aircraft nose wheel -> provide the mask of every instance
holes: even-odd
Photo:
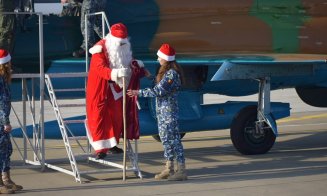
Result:
[[[251,121],[246,122],[244,133],[245,139],[249,141],[247,142],[254,143],[259,143],[263,142],[265,135],[264,131],[263,133],[258,132],[255,127],[255,122],[251,120]]]
[[[234,117],[230,131],[231,139],[234,146],[241,154],[249,155],[258,154],[263,154],[267,152],[271,149],[275,142],[276,137],[273,132],[271,128],[267,125],[261,126],[256,125],[257,117],[257,106],[248,106],[244,108]]]

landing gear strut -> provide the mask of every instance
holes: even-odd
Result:
[[[266,77],[259,80],[259,89],[258,106],[248,106],[244,108],[234,117],[230,131],[231,139],[234,146],[240,153],[248,155],[253,154],[263,154],[269,151],[272,147],[274,145],[277,134],[277,126],[274,118],[271,113],[270,108],[270,77]]]

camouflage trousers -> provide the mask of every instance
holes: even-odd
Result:
[[[0,48],[8,51],[11,53],[12,53],[14,45],[14,41],[15,21],[15,15],[10,14],[3,14],[3,12],[13,12],[13,8],[6,6],[8,7],[1,7],[4,5],[1,5],[0,10]],[[5,3],[3,1],[3,0],[0,0],[1,4]]]
[[[65,6],[64,5],[61,13],[60,16],[81,16],[81,11],[82,3],[72,0]]]
[[[86,47],[86,39],[88,44],[88,48],[92,47],[95,43],[97,40],[96,36],[97,36],[102,39],[102,19],[101,15],[93,16],[89,16],[85,24],[85,15],[88,14],[98,12],[105,11],[106,5],[106,0],[84,0],[82,5],[81,16],[81,31],[84,38],[81,48],[85,49]],[[85,26],[87,26],[87,36],[86,38]]]
[[[159,117],[158,118],[158,122],[159,134],[164,150],[164,156],[167,160],[172,161],[176,159],[178,163],[185,163],[184,151],[182,145],[179,131],[178,122],[177,120],[173,119],[171,121],[167,121],[167,119],[164,120]]]
[[[0,133],[0,158],[1,170],[2,172],[6,172],[10,170],[10,157],[13,151],[12,144],[10,139],[10,135],[9,134],[4,132],[4,130],[3,126],[1,126]]]

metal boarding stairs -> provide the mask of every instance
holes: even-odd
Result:
[[[59,127],[70,164],[71,170],[66,169],[62,167],[52,164],[46,162],[45,165],[49,168],[74,176],[76,182],[82,183],[81,177],[84,175],[109,172],[114,172],[124,170],[124,166],[123,165],[107,160],[115,155],[106,156],[110,158],[102,159],[103,160],[94,158],[94,154],[91,153],[91,147],[88,141],[87,136],[74,136],[73,131],[69,127],[70,124],[84,124],[84,119],[80,120],[68,120],[63,117],[61,110],[62,107],[84,107],[85,109],[85,104],[58,104],[58,100],[56,96],[56,92],[71,92],[84,91],[85,93],[85,88],[63,89],[54,89],[50,78],[66,78],[81,77],[85,78],[88,74],[85,72],[78,73],[67,73],[45,74],[45,82],[49,95],[51,102]],[[126,148],[126,153],[130,160],[131,166],[129,167],[126,166],[125,171],[133,171],[135,175],[142,179],[142,175],[138,165],[138,157],[137,140],[134,141],[135,147],[134,145],[135,151],[133,149],[131,142],[127,139]],[[77,160],[84,160],[99,163],[103,165],[114,167],[116,169],[108,169],[86,170],[82,171],[78,165]],[[83,153],[81,154],[74,154],[72,145],[72,143],[74,140],[81,149]],[[87,149],[84,148],[80,141],[85,140],[87,141]]]

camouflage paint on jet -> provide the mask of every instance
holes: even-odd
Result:
[[[272,42],[272,52],[283,53],[297,53],[299,49],[299,28],[301,28],[306,19],[306,14],[303,10],[303,7],[300,0],[293,0],[289,1],[277,0],[272,1],[266,0],[258,0],[253,4],[257,5],[252,8],[252,15],[259,18],[267,24],[271,28],[272,36],[271,38]]]
[[[237,51],[248,50],[248,46],[252,44],[249,33],[248,35],[246,30],[242,32],[243,39],[235,40],[239,38],[239,32],[234,31],[236,26],[240,30],[248,27],[243,24],[248,23],[255,25],[260,25],[262,22],[254,17],[247,15],[252,5],[252,1],[213,1],[207,0],[197,1],[181,0],[177,1],[165,0],[157,0],[160,10],[160,23],[158,30],[152,43],[151,48],[156,48],[163,42],[168,42],[175,46],[176,50],[180,53],[207,53],[225,53],[234,52],[238,45]],[[268,44],[267,40],[262,40],[263,46]]]
[[[327,52],[327,11],[327,3],[323,0],[208,0],[109,0],[106,11],[110,24],[122,22],[127,25],[134,53],[137,58],[146,59],[155,59],[157,50],[163,42],[168,42],[175,47],[179,56],[183,55],[194,58],[201,56],[206,60],[211,59],[221,60],[228,58],[246,58],[250,56],[268,60],[293,59],[324,59]],[[70,57],[72,52],[80,45],[82,38],[79,25],[80,17],[61,17],[54,15],[44,16],[44,50],[46,64],[57,58]],[[14,61],[15,65],[22,65],[22,71],[28,70],[39,62],[38,35],[38,27],[37,16],[25,18],[16,32],[17,37],[14,52],[15,56]],[[28,50],[22,46],[29,46]]]
[[[324,0],[293,0],[289,1],[277,0],[272,1],[266,0],[258,0],[254,3],[258,6],[253,8],[254,15],[261,19],[271,27],[273,44],[273,52],[279,53],[283,53],[326,54],[327,52],[326,42],[323,41],[326,40],[327,26],[326,13],[327,5]]]
[[[302,5],[309,17],[305,22],[303,28],[300,28],[300,53],[317,54],[322,54],[327,55],[327,42],[326,38],[327,32],[327,2],[324,0],[302,0]]]
[[[260,0],[253,1],[235,0],[232,1],[220,0],[213,1],[209,0],[196,1],[186,0],[172,1],[174,0],[156,0],[160,11],[160,23],[149,48],[153,53],[164,42],[168,42],[174,45],[179,53],[212,54],[251,54],[256,53],[260,54],[264,53],[291,54],[301,53],[308,54],[327,54],[327,48],[324,42],[327,38],[323,36],[327,28],[326,14],[322,11],[321,7],[327,7],[323,0],[305,1],[296,0],[288,1],[276,0],[278,1]],[[287,57],[284,55],[270,55],[279,58],[300,58],[291,55]],[[322,58],[320,57],[310,56],[310,58]]]
[[[149,46],[157,30],[158,25],[159,21],[159,9],[157,3],[153,0],[111,0],[107,2],[107,15],[110,25],[118,22],[122,22],[127,25],[128,31],[131,41],[134,53],[143,56],[149,54]]]

